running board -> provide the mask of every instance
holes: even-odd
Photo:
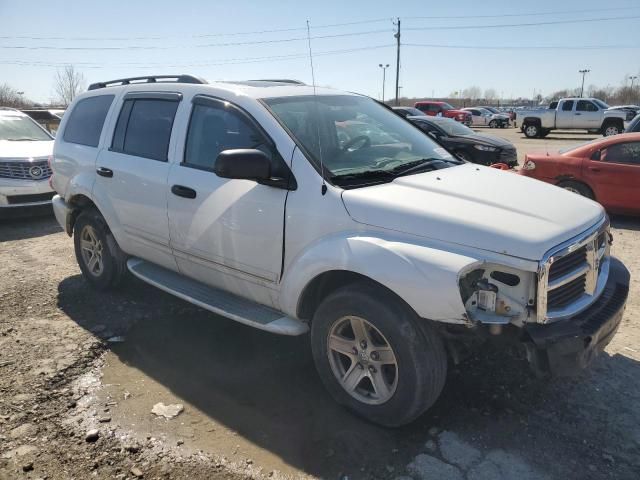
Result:
[[[277,334],[295,336],[304,334],[309,330],[308,325],[268,307],[258,304],[221,290],[214,288],[175,272],[137,258],[130,258],[127,262],[127,267],[136,277],[166,292],[212,312],[250,326]]]

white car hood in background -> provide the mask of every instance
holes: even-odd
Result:
[[[47,141],[14,141],[0,140],[0,158],[25,158],[46,157],[52,154],[54,142],[53,140]]]
[[[513,173],[467,163],[461,166],[397,178],[391,183],[343,191],[343,201],[348,212],[355,221],[365,224],[537,261],[551,248],[581,233],[603,218],[604,210],[599,204],[557,187]]]

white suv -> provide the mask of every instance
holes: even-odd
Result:
[[[101,290],[117,285],[127,271],[161,289],[204,308],[257,328],[284,335],[310,334],[312,352],[322,381],[337,401],[372,421],[391,426],[409,423],[435,402],[444,384],[449,360],[457,363],[472,346],[497,338],[524,347],[535,370],[562,374],[584,367],[610,340],[620,323],[627,298],[629,274],[621,263],[609,255],[610,236],[607,216],[599,204],[545,183],[456,160],[420,130],[370,98],[283,80],[207,83],[192,76],[129,78],[97,84],[75,100],[63,118],[56,141],[53,161],[54,211],[59,222],[74,239],[77,260],[88,283]]]
[[[53,151],[54,138],[27,115],[15,109],[0,106],[0,217],[7,216],[22,207],[33,207],[50,205],[54,193],[48,182],[51,172],[48,161]]]

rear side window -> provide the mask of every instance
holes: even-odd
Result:
[[[125,99],[115,130],[111,149],[118,152],[161,161],[167,161],[169,145],[173,123],[178,105],[178,101],[159,99]]]
[[[63,138],[65,142],[80,144],[92,147],[97,147],[105,120],[115,95],[101,95],[87,98],[79,101],[74,107],[67,122],[64,133]]]
[[[565,111],[570,111],[573,109],[574,101],[572,100],[568,100],[562,103],[562,110]]]

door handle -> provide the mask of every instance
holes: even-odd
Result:
[[[175,195],[180,197],[192,199],[196,198],[197,194],[195,190],[189,187],[184,186],[180,185],[173,185],[171,188],[171,192]]]
[[[602,170],[600,168],[594,167],[588,167],[590,171],[595,172],[593,173],[598,173]]]
[[[110,169],[103,167],[98,167],[96,171],[97,174],[101,176],[109,178],[113,177],[113,171]]]
[[[575,115],[581,115],[581,113],[575,113]]]

